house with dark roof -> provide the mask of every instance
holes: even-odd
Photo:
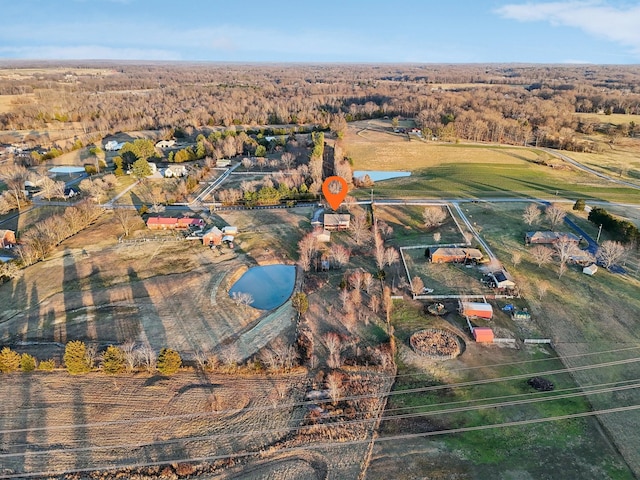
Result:
[[[323,223],[324,221],[324,230],[332,231],[347,230],[350,225],[350,214],[324,214]]]

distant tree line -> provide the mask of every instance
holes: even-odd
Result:
[[[116,74],[98,76],[78,74],[78,82],[55,81],[56,74],[34,77],[5,78],[0,81],[0,94],[34,94],[19,100],[11,111],[0,114],[0,130],[42,129],[51,124],[80,123],[85,136],[146,129],[165,130],[181,126],[175,131],[176,137],[190,128],[251,125],[274,125],[274,131],[287,125],[319,125],[332,130],[340,138],[348,121],[388,116],[417,117],[421,128],[444,139],[461,139],[521,144],[527,141],[574,150],[596,149],[592,142],[581,140],[574,134],[598,130],[612,137],[640,134],[640,126],[632,123],[617,127],[577,118],[573,113],[640,113],[640,69],[636,66],[563,66],[429,65],[400,67],[356,65],[348,66],[244,66],[118,65]],[[137,94],[143,88],[145,95]]]

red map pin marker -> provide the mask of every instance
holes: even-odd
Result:
[[[322,186],[322,191],[326,200],[333,210],[337,210],[348,193],[348,187],[346,182],[341,176],[332,176],[327,178],[326,178]],[[339,191],[336,190],[340,187]]]

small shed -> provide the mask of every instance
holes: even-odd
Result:
[[[226,226],[222,228],[222,233],[224,233],[226,235],[237,235],[238,231],[238,228],[234,226]]]
[[[492,329],[488,327],[474,327],[473,332],[474,340],[479,343],[493,343],[494,339],[494,333]]]
[[[468,317],[476,317],[488,319],[491,319],[493,315],[493,310],[491,304],[478,302],[462,302],[461,307],[461,314]]]
[[[517,285],[513,281],[508,278],[506,272],[502,270],[499,271],[493,272],[490,275],[490,276],[494,284],[495,288],[502,289],[512,289]]]
[[[331,240],[331,232],[327,230],[322,229],[318,229],[313,232],[314,236],[319,243],[329,243]]]
[[[598,267],[596,264],[592,264],[588,266],[586,266],[582,269],[584,270],[582,270],[584,274],[590,275],[594,275],[598,269]]]
[[[202,239],[203,245],[210,246],[216,246],[221,244],[222,242],[223,233],[218,227],[214,226],[203,235]]]

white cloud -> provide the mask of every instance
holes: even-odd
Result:
[[[515,4],[507,4],[494,11],[504,18],[523,22],[544,21],[556,26],[577,28],[591,35],[614,42],[629,48],[636,54],[640,56],[640,5],[636,5],[625,7],[610,5],[608,1],[574,1]]]

